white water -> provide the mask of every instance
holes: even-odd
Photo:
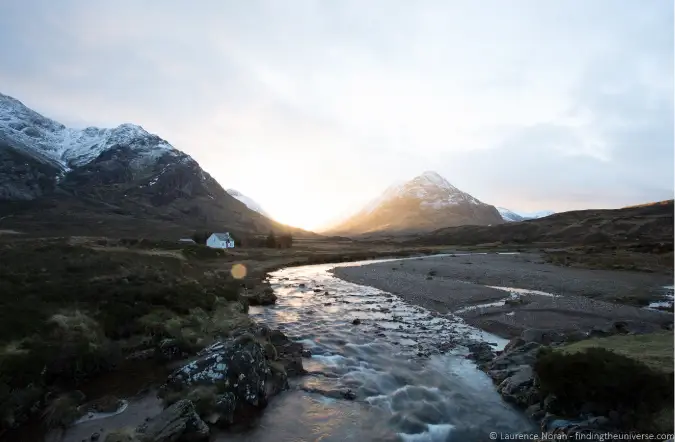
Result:
[[[374,288],[349,283],[334,277],[328,271],[336,266],[357,265],[361,263],[349,263],[288,268],[271,274],[270,281],[278,297],[276,305],[267,307],[251,307],[250,313],[252,317],[302,342],[313,354],[302,362],[310,374],[293,381],[292,390],[273,401],[263,415],[258,427],[242,434],[228,434],[222,441],[372,441],[456,441],[467,442],[487,440],[490,431],[505,433],[531,431],[531,424],[522,414],[506,404],[496,392],[491,380],[468,359],[465,344],[479,340],[492,343],[497,350],[508,341],[469,326],[454,315],[440,315],[406,303],[398,297]],[[348,390],[355,396],[353,401],[342,397]],[[351,323],[356,317],[362,321],[358,326]]]

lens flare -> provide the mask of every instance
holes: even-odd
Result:
[[[237,279],[241,279],[245,278],[247,274],[247,270],[245,265],[238,263],[232,266],[231,270],[231,274],[233,278]]]

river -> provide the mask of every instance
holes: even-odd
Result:
[[[358,265],[362,263],[347,263],[288,268],[270,274],[270,282],[278,297],[276,305],[268,307],[251,307],[251,317],[301,341],[313,354],[303,362],[310,374],[294,381],[291,390],[272,402],[254,430],[238,435],[229,434],[221,440],[266,442],[299,441],[486,441],[490,431],[511,433],[532,431],[531,423],[519,412],[503,401],[490,379],[466,358],[467,350],[460,344],[476,340],[491,342],[499,350],[507,341],[471,327],[455,316],[438,315],[374,288],[352,284],[334,277],[329,270],[342,265]],[[354,400],[342,399],[346,394]],[[447,353],[441,354],[440,349],[448,349]],[[352,324],[358,317],[360,324]]]

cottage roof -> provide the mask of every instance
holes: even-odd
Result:
[[[217,239],[221,241],[229,241],[232,239],[228,231],[224,233],[213,233],[213,234],[216,238]]]

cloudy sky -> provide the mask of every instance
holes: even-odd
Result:
[[[337,0],[204,0],[197,2],[165,0],[118,0],[114,2],[66,0],[8,0],[0,3],[0,91],[69,126],[114,126],[126,122],[138,123],[192,156],[226,188],[233,187],[256,200],[281,221],[311,229],[355,209],[381,192],[393,181],[410,178],[426,170],[436,170],[456,186],[489,203],[522,211],[615,207],[673,197],[673,2],[669,0],[462,0]]]

